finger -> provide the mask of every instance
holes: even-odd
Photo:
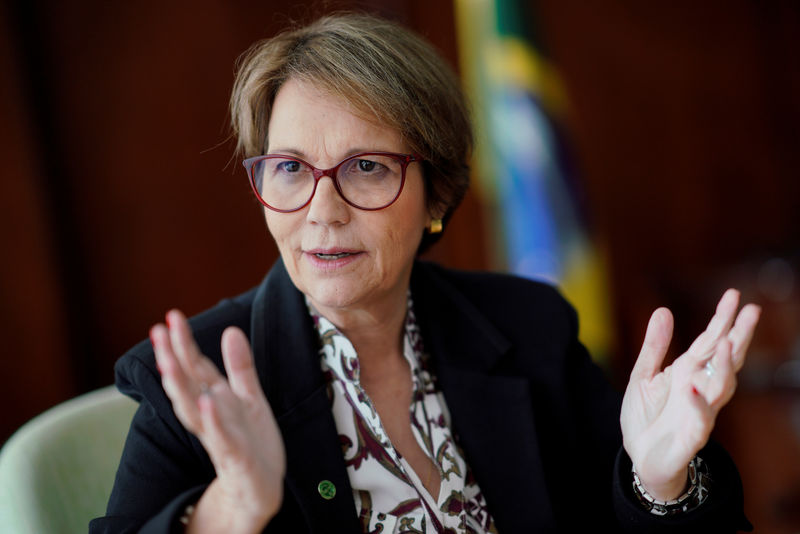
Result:
[[[229,327],[223,332],[221,344],[223,359],[231,389],[239,397],[252,399],[263,398],[263,393],[257,375],[249,343],[245,335],[239,328]]]
[[[747,304],[740,312],[733,327],[728,334],[728,338],[732,344],[732,356],[734,368],[737,372],[743,366],[746,356],[747,351],[752,340],[753,335],[761,313],[761,308],[754,304]]]
[[[725,291],[718,304],[716,309],[715,314],[709,324],[708,329],[711,334],[716,337],[720,337],[726,333],[730,329],[737,311],[740,295],[738,290],[732,288]]]
[[[631,379],[645,380],[653,377],[659,372],[671,340],[674,322],[671,312],[666,308],[659,308],[653,312],[649,321],[642,348],[631,373]]]
[[[719,393],[712,399],[711,406],[716,414],[731,400],[735,392],[737,384],[736,372],[733,360],[732,345],[729,340],[725,339],[719,343],[719,351],[715,358],[719,359],[718,366],[720,367],[719,388]]]
[[[219,462],[224,461],[224,457],[239,457],[247,446],[249,431],[252,426],[246,417],[245,408],[240,400],[226,384],[221,383],[214,387],[207,389],[197,400],[198,409],[202,420],[204,432],[202,439],[205,448],[214,458],[215,466],[219,467]]]
[[[185,316],[178,310],[170,310],[166,315],[171,343],[175,354],[186,373],[199,383],[204,384],[208,387],[212,387],[219,381],[224,379],[214,366],[202,354],[196,343],[189,324]]]
[[[716,353],[706,366],[699,369],[700,373],[694,373],[701,378],[695,380],[696,387],[701,390],[706,401],[710,406],[715,414],[731,399],[736,387],[736,374],[732,364],[731,345],[729,339],[723,339],[718,344]]]
[[[223,425],[224,416],[221,416],[219,409],[221,404],[212,392],[208,390],[201,395],[197,400],[197,404],[204,430],[202,440],[204,447],[209,454],[216,467],[220,460],[230,453],[231,449],[229,438]]]
[[[158,368],[161,374],[163,388],[172,403],[174,412],[184,426],[191,431],[196,433],[201,427],[200,417],[196,407],[196,399],[199,392],[199,386],[184,371],[173,350],[167,329],[162,325],[155,325],[150,332],[150,336]]]
[[[183,313],[174,309],[167,312],[166,317],[166,321],[175,353],[181,363],[187,370],[192,368],[199,359],[200,351],[196,344],[187,319]]]
[[[728,289],[723,295],[718,303],[715,313],[712,317],[706,329],[693,343],[687,352],[692,355],[694,360],[702,360],[710,358],[713,354],[717,343],[729,330],[733,322],[738,305],[739,299],[739,292],[734,289]]]

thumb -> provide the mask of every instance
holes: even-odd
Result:
[[[656,375],[660,370],[672,337],[674,322],[671,312],[666,308],[659,308],[653,312],[649,321],[642,348],[631,373],[631,381],[649,379]]]

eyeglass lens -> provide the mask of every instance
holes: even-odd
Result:
[[[341,195],[349,202],[358,207],[369,209],[378,209],[390,204],[396,197],[402,185],[403,177],[403,161],[391,156],[370,154],[356,156],[346,159],[335,168],[335,176]],[[252,169],[255,185],[264,202],[278,210],[293,210],[305,205],[314,193],[315,179],[313,167],[299,160],[280,156],[266,156],[254,165]]]

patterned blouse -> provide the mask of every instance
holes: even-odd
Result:
[[[318,313],[307,298],[307,304],[321,340],[321,365],[329,385],[333,413],[344,455],[358,515],[364,532],[371,534],[420,534],[424,533],[481,534],[497,533],[480,489],[452,435],[450,417],[444,398],[427,366],[427,362],[409,294],[403,349],[403,354],[410,366],[413,386],[410,413],[412,432],[418,444],[438,468],[441,482],[438,500],[430,494],[410,465],[393,446],[370,399],[360,383],[360,370],[358,357],[352,344],[332,323]]]

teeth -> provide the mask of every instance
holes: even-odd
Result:
[[[326,260],[333,260],[345,257],[350,255],[350,253],[327,254],[316,253],[318,254],[315,254],[318,258]]]

